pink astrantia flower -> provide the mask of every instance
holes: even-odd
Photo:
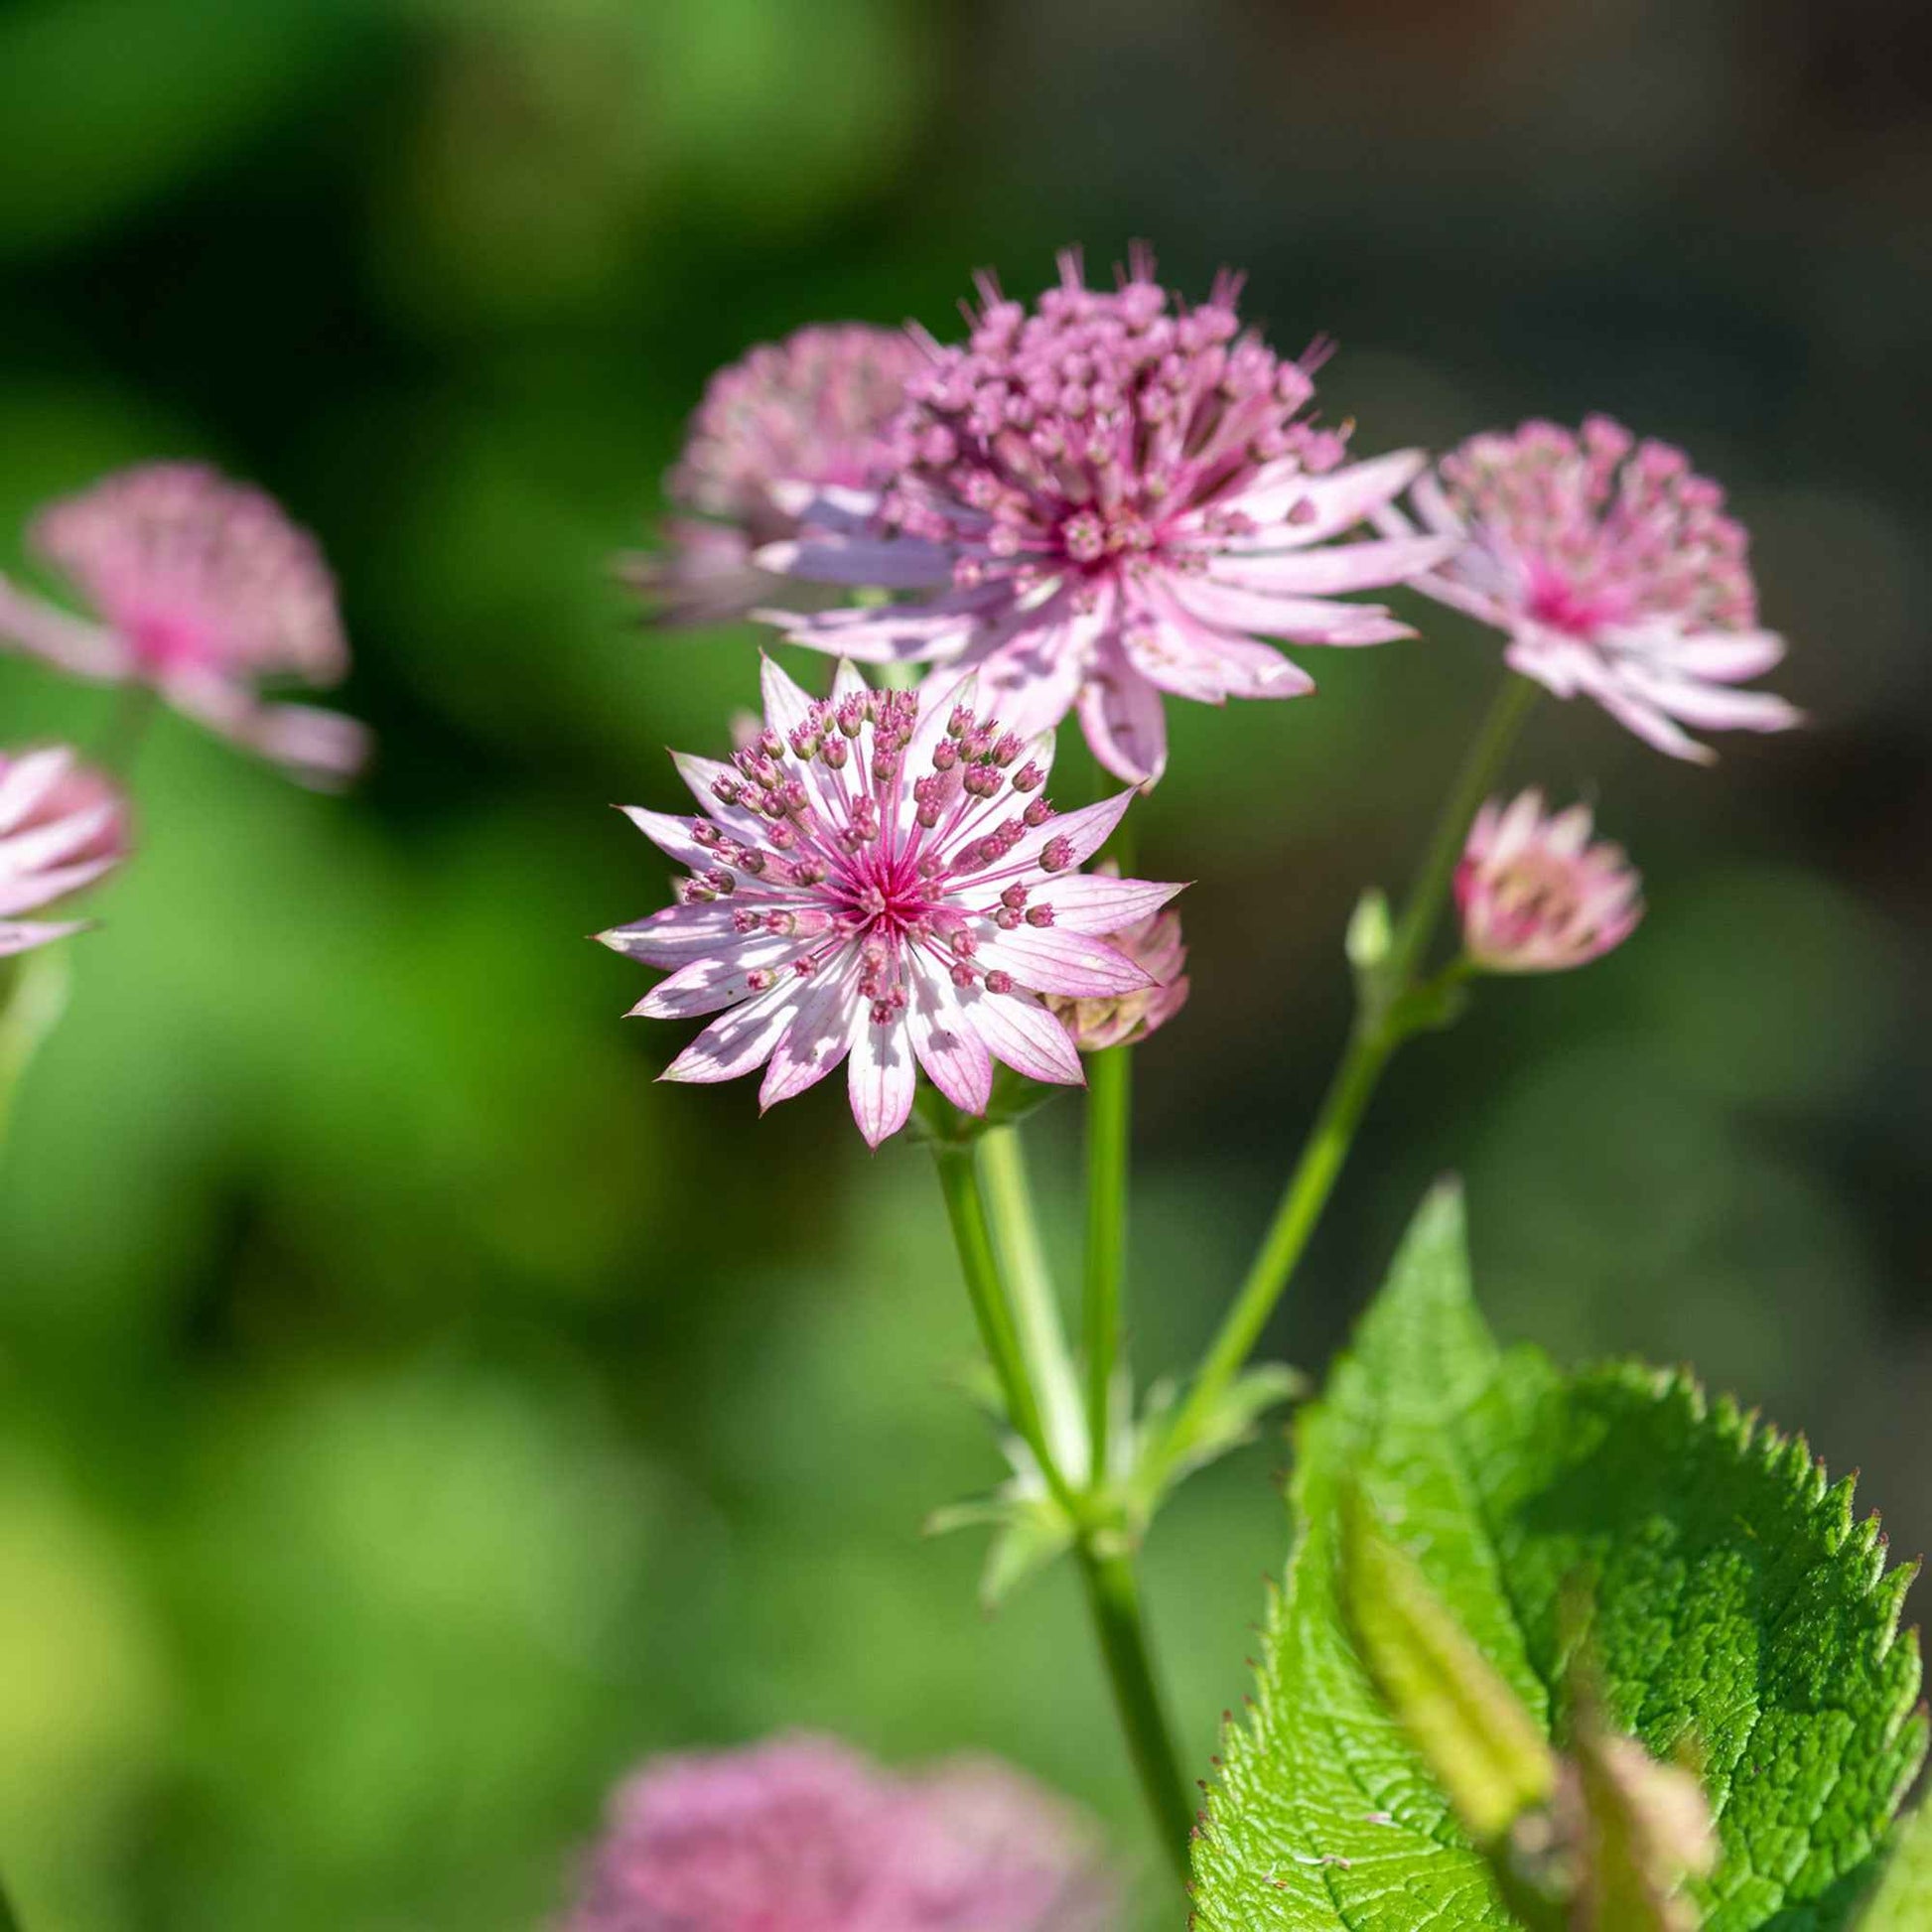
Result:
[[[667,553],[622,558],[621,573],[650,600],[653,619],[664,623],[715,623],[743,615],[773,592],[772,579],[751,562],[756,549],[797,531],[797,506],[822,486],[870,487],[884,476],[891,456],[885,433],[903,403],[905,380],[924,359],[924,350],[907,332],[857,324],[804,327],[776,345],[761,345],[712,376],[693,422],[682,459],[666,480],[666,494],[687,513],[664,523]]]
[[[666,1757],[648,1764],[617,1792],[606,1837],[591,1859],[567,1932],[1099,1932],[1117,1922],[1119,1894],[1100,1863],[1096,1835],[1072,1808],[1012,1770],[991,1760],[960,1760],[907,1776],[893,1775],[834,1739],[797,1735],[735,1751]]]
[[[599,936],[616,950],[672,971],[632,1012],[653,1018],[719,1014],[662,1077],[705,1082],[730,1079],[769,1062],[759,1096],[763,1108],[802,1092],[849,1056],[850,1103],[864,1137],[875,1147],[905,1123],[920,1067],[949,1101],[974,1115],[986,1111],[996,1059],[1038,1081],[1081,1082],[1078,1054],[1040,996],[1105,997],[1148,987],[1151,975],[1098,936],[1152,915],[1179,887],[1078,874],[1124,814],[1131,792],[1059,817],[1043,791],[1052,757],[1048,735],[1028,744],[976,712],[970,680],[943,697],[867,689],[851,665],[841,664],[829,702],[815,702],[768,659],[763,667],[764,733],[729,764],[680,756],[676,763],[705,811],[696,819],[625,808],[647,837],[689,870],[672,908]]]
[[[122,862],[128,851],[128,814],[122,794],[107,777],[79,763],[70,749],[59,746],[0,756],[0,957],[15,954],[85,929],[85,921],[22,921],[15,915],[51,904],[90,885]]]
[[[1783,657],[1783,639],[1759,626],[1745,531],[1725,512],[1721,486],[1693,473],[1683,452],[1654,440],[1638,443],[1621,425],[1601,416],[1587,419],[1580,433],[1543,421],[1471,438],[1416,485],[1411,499],[1425,529],[1454,539],[1457,547],[1445,565],[1416,579],[1418,589],[1506,632],[1509,665],[1565,698],[1583,692],[1652,746],[1674,757],[1707,762],[1714,755],[1683,728],[1778,731],[1802,722],[1801,713],[1773,694],[1733,688],[1773,667]],[[1415,525],[1392,505],[1375,518],[1390,536],[1412,535]]]
[[[77,675],[106,682],[149,684],[180,711],[316,782],[352,775],[367,754],[364,728],[335,712],[262,700],[259,681],[285,676],[319,687],[345,676],[348,660],[331,576],[313,539],[289,520],[269,496],[193,463],[156,463],[121,472],[42,511],[29,530],[30,545],[70,580],[94,610],[86,621],[0,580],[0,637]]]
[[[1154,983],[1138,991],[1101,999],[1048,998],[1047,1005],[1060,1020],[1078,1050],[1091,1053],[1119,1044],[1140,1042],[1162,1027],[1184,1006],[1190,989],[1184,970],[1186,953],[1178,911],[1169,907],[1106,937],[1109,942],[1142,968]]]
[[[1640,879],[1619,848],[1609,843],[1590,844],[1591,814],[1583,804],[1546,817],[1541,792],[1529,789],[1504,808],[1494,799],[1484,805],[1473,823],[1454,882],[1468,959],[1481,970],[1498,974],[1562,971],[1587,963],[1624,941],[1641,918]]]
[[[1413,451],[1344,466],[1344,436],[1306,420],[1317,353],[1285,362],[1239,323],[1238,278],[1223,274],[1205,305],[1184,312],[1154,282],[1151,258],[1137,250],[1130,275],[1109,294],[1085,288],[1077,253],[1061,256],[1061,280],[1030,313],[984,277],[968,345],[937,350],[912,380],[896,436],[898,467],[885,491],[825,490],[805,511],[806,530],[759,553],[759,563],[801,578],[931,595],[885,608],[767,615],[795,640],[867,661],[927,660],[980,669],[987,700],[1023,735],[1054,725],[1074,705],[1099,759],[1131,783],[1158,777],[1167,759],[1163,699],[1290,698],[1312,690],[1312,679],[1255,634],[1309,644],[1369,644],[1411,634],[1382,609],[1334,602],[1334,594],[1401,582],[1447,553],[1443,539],[1414,536],[1330,544],[1408,484],[1424,461]]]

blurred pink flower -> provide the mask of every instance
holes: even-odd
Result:
[[[980,1115],[989,1102],[995,1058],[1035,1080],[1080,1083],[1079,1055],[1039,996],[1106,997],[1147,988],[1151,976],[1098,936],[1150,916],[1180,888],[1077,873],[1121,819],[1132,792],[1058,818],[1042,789],[1051,761],[1050,736],[1028,743],[975,712],[970,679],[946,695],[868,690],[851,665],[840,665],[830,702],[814,701],[768,659],[763,668],[765,731],[728,764],[682,756],[675,761],[706,815],[687,819],[626,807],[632,822],[692,875],[678,883],[677,904],[638,923],[598,935],[617,951],[674,971],[631,1011],[652,1018],[722,1013],[666,1070],[665,1079],[707,1082],[737,1077],[770,1061],[759,1096],[763,1108],[802,1092],[850,1056],[849,1097],[863,1136],[875,1147],[905,1123],[919,1067],[955,1106]]]
[[[796,532],[795,507],[821,486],[866,486],[881,481],[890,454],[884,433],[903,402],[905,381],[926,353],[907,332],[857,324],[807,326],[775,345],[762,345],[713,375],[692,424],[683,457],[665,481],[668,498],[691,514],[665,521],[666,552],[627,556],[619,565],[623,578],[649,598],[653,620],[665,623],[716,623],[742,616],[773,591],[772,579],[751,561],[758,547]]]
[[[1149,975],[1154,984],[1136,991],[1106,998],[1048,998],[1047,1005],[1061,1021],[1078,1051],[1094,1052],[1119,1044],[1138,1042],[1160,1029],[1184,1006],[1190,989],[1184,970],[1186,953],[1178,911],[1170,906],[1105,938]],[[1109,861],[1094,870],[1101,876],[1113,869]]]
[[[1484,805],[1473,823],[1454,882],[1467,958],[1481,970],[1496,973],[1528,973],[1564,970],[1586,964],[1623,942],[1641,918],[1640,878],[1620,848],[1608,843],[1590,844],[1591,814],[1583,804],[1546,817],[1541,792],[1529,789],[1504,808],[1494,799]]]
[[[348,661],[332,579],[315,542],[258,489],[229,483],[209,468],[190,463],[156,463],[121,472],[41,511],[28,532],[31,546],[64,573],[91,605],[96,621],[82,620],[0,579],[0,636],[71,673],[105,682],[149,684],[180,711],[316,782],[337,781],[356,771],[369,743],[363,727],[332,711],[262,701],[256,686],[262,679],[286,676],[320,687],[344,677]]]
[[[14,915],[50,904],[97,881],[126,858],[129,844],[128,812],[121,792],[106,776],[79,763],[70,749],[59,746],[0,756],[0,957],[15,954],[84,929],[86,921],[26,922]]]
[[[932,594],[918,601],[817,614],[763,613],[794,640],[868,661],[926,660],[980,669],[988,702],[1023,734],[1052,726],[1075,705],[1097,758],[1131,783],[1158,778],[1166,762],[1165,693],[1219,704],[1229,697],[1288,698],[1312,690],[1312,679],[1253,633],[1309,644],[1368,644],[1412,634],[1381,609],[1332,601],[1336,593],[1398,583],[1447,554],[1448,544],[1430,536],[1329,544],[1402,489],[1423,466],[1417,452],[1344,467],[1345,435],[1303,421],[1319,352],[1283,362],[1235,315],[1239,278],[1223,274],[1204,306],[1173,313],[1145,250],[1136,250],[1130,275],[1110,294],[1086,289],[1077,252],[1060,256],[1060,280],[1030,313],[985,277],[968,346],[937,349],[908,385],[909,404],[895,429],[897,469],[884,491],[828,488],[803,509],[804,530],[758,553],[759,564],[801,579]]]
[[[1014,1771],[992,1760],[956,1760],[907,1777],[891,1774],[835,1739],[795,1735],[735,1751],[660,1758],[647,1764],[615,1794],[607,1837],[593,1855],[568,1932],[1100,1932],[1118,1922],[1119,1896],[1101,1866],[1094,1831],[1071,1807]]]
[[[1781,637],[1757,626],[1755,589],[1746,559],[1747,535],[1724,510],[1721,486],[1693,473],[1683,452],[1653,440],[1638,444],[1623,426],[1599,415],[1586,420],[1580,434],[1544,421],[1471,438],[1415,486],[1411,500],[1426,530],[1454,538],[1458,547],[1441,568],[1416,579],[1417,588],[1506,632],[1508,664],[1565,699],[1582,691],[1649,744],[1674,757],[1708,762],[1714,755],[1682,728],[1777,731],[1802,723],[1802,714],[1779,697],[1731,688],[1773,667],[1784,655]],[[1413,534],[1411,520],[1392,505],[1377,513],[1378,526],[1393,537]]]

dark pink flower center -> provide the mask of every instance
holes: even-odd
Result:
[[[122,630],[142,668],[155,675],[186,669],[207,661],[212,656],[203,626],[175,612],[151,611],[120,621]]]
[[[825,884],[824,892],[857,930],[880,932],[895,938],[902,933],[922,934],[929,929],[931,914],[938,908],[939,898],[904,853],[888,853],[878,844],[867,844]]]
[[[1528,614],[1537,621],[1577,637],[1590,637],[1605,621],[1613,621],[1617,614],[1611,607],[1613,601],[1578,587],[1545,565],[1534,568],[1528,600]]]

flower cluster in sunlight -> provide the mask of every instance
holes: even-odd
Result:
[[[677,766],[703,809],[688,819],[633,808],[629,816],[662,850],[689,870],[670,908],[601,935],[611,947],[672,973],[633,1010],[646,1017],[682,1018],[722,1012],[666,1070],[670,1080],[723,1081],[768,1064],[759,1099],[766,1107],[802,1092],[848,1059],[851,1108],[865,1139],[875,1147],[907,1120],[920,1068],[953,1105],[980,1115],[990,1099],[995,1058],[1037,1081],[1078,1083],[1079,1057],[1041,996],[1099,999],[1152,988],[1155,976],[1101,936],[1154,914],[1179,888],[1079,872],[1119,821],[1133,793],[1060,815],[1044,789],[1053,762],[1049,736],[1027,741],[978,710],[972,679],[943,694],[869,690],[850,666],[841,667],[828,700],[811,700],[775,663],[765,660],[765,728],[728,763],[680,757]]]
[[[1659,750],[1707,759],[1685,728],[1777,730],[1799,720],[1783,699],[1735,687],[1780,659],[1782,640],[1759,625],[1743,530],[1681,453],[1596,415],[1575,432],[1544,422],[1474,436],[1433,468],[1419,450],[1351,458],[1352,425],[1326,426],[1313,407],[1324,343],[1284,359],[1237,313],[1242,278],[1225,272],[1194,305],[1164,289],[1140,247],[1110,290],[1089,287],[1077,250],[1031,305],[982,274],[961,343],[854,324],[804,328],[714,375],[666,491],[683,512],[665,553],[630,568],[668,621],[743,613],[780,578],[805,597],[753,614],[842,660],[828,700],[813,699],[767,663],[764,720],[741,730],[731,765],[680,759],[703,816],[630,815],[688,873],[673,908],[601,937],[671,974],[633,1011],[667,1019],[720,1014],[667,1068],[671,1080],[722,1080],[765,1066],[763,1105],[795,1095],[846,1061],[854,1117],[874,1147],[907,1121],[920,1074],[968,1116],[986,1112],[996,1060],[1035,1081],[1078,1083],[1078,1053],[1145,1038],[1178,1012],[1189,991],[1172,889],[1077,872],[1113,831],[1126,795],[1055,819],[1043,792],[1054,727],[1072,711],[1104,768],[1135,786],[1158,781],[1168,760],[1165,698],[1296,697],[1313,682],[1277,644],[1374,645],[1414,634],[1390,610],[1350,595],[1407,585],[1504,631],[1508,670],[1562,696],[1583,692]],[[1480,813],[1454,880],[1468,964],[1495,973],[1578,965],[1621,942],[1639,917],[1637,877],[1577,811],[1548,820],[1531,794]],[[870,691],[855,666],[928,665],[923,692]]]
[[[1545,421],[1472,437],[1416,484],[1411,500],[1424,528],[1454,542],[1447,562],[1415,578],[1418,588],[1507,633],[1507,663],[1561,697],[1587,695],[1645,742],[1674,757],[1707,761],[1713,755],[1683,728],[1776,732],[1801,722],[1794,708],[1773,695],[1733,688],[1781,661],[1784,641],[1759,625],[1745,530],[1725,511],[1722,487],[1693,472],[1685,453],[1595,415],[1575,432]],[[1399,534],[1414,528],[1398,508],[1378,511],[1381,526]]]
[[[908,383],[908,405],[895,426],[894,470],[879,490],[827,488],[803,508],[803,531],[759,553],[761,565],[799,578],[929,594],[908,602],[778,619],[791,639],[873,663],[916,659],[979,669],[991,703],[1023,734],[1049,727],[1075,707],[1095,754],[1114,774],[1135,783],[1159,776],[1167,761],[1164,698],[1297,697],[1314,688],[1309,675],[1261,637],[1314,644],[1366,645],[1412,634],[1381,608],[1337,602],[1337,594],[1401,583],[1448,552],[1436,536],[1332,542],[1390,500],[1422,468],[1418,452],[1349,464],[1345,431],[1318,426],[1311,414],[1319,349],[1287,361],[1238,318],[1239,278],[1223,275],[1205,303],[1185,309],[1158,284],[1145,252],[1114,292],[1086,288],[1076,254],[1062,256],[1060,281],[1030,311],[984,277],[968,342],[938,349]]]

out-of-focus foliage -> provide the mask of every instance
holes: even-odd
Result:
[[[609,802],[674,803],[664,745],[716,751],[757,684],[750,628],[662,639],[638,631],[606,564],[640,539],[704,374],[749,344],[817,317],[952,326],[975,264],[1033,288],[1068,239],[1103,265],[1142,233],[1190,292],[1232,261],[1280,347],[1336,333],[1322,394],[1368,451],[1599,404],[1677,441],[1734,486],[1813,732],[1725,750],[1715,773],[1664,767],[1595,717],[1549,705],[1513,774],[1592,799],[1645,870],[1651,917],[1614,959],[1547,985],[1482,988],[1459,1028],[1407,1049],[1266,1353],[1321,1363],[1433,1170],[1467,1166],[1491,1311],[1556,1351],[1689,1355],[1864,1474],[1905,1549],[1932,1533],[1923,1174],[1931,1150],[1923,516],[1925,23],[1906,2],[1564,6],[1088,7],[952,0],[19,0],[0,13],[0,569],[32,505],[136,456],[204,455],[270,487],[325,539],[359,659],[344,700],[379,730],[382,763],[355,798],[313,799],[164,717],[135,767],[144,848],[73,946],[72,1009],[26,1082],[0,1179],[0,1862],[28,1932],[509,1932],[542,1922],[617,1771],[645,1750],[817,1725],[892,1757],[986,1745],[1097,1806],[1162,1896],[1070,1582],[1056,1575],[982,1620],[968,1540],[920,1541],[927,1510],[999,1477],[981,1423],[950,1386],[972,1336],[917,1150],[863,1158],[828,1092],[757,1121],[750,1092],[654,1088],[679,1030],[621,1022],[640,976],[581,937],[662,902],[664,876]],[[1173,765],[1141,824],[1149,873],[1189,879],[1190,1008],[1141,1053],[1133,1347],[1145,1371],[1198,1347],[1326,1074],[1347,1006],[1340,933],[1365,883],[1398,886],[1495,669],[1487,639],[1416,605],[1426,641],[1329,657],[1313,700],[1173,711]],[[1283,1560],[1273,1442],[1196,1480],[1152,1538],[1150,1596],[1197,1765],[1243,1686],[1253,1580]],[[107,735],[112,699],[0,662],[0,736]],[[1071,1174],[1073,1108],[1029,1122],[1049,1185]],[[1064,1283],[1078,1217],[1050,1230]]]

